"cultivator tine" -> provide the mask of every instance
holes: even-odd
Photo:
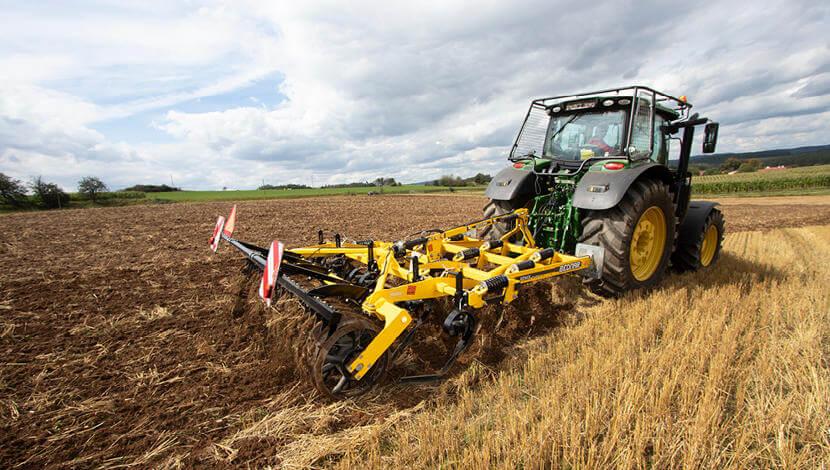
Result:
[[[270,307],[274,289],[282,260],[284,249],[284,245],[278,241],[273,241],[268,252],[267,260],[264,268],[259,290],[259,295],[266,303]]]
[[[213,234],[210,240],[210,248],[215,254],[219,245],[224,228],[225,224],[225,219],[223,216],[219,216],[216,223]]]

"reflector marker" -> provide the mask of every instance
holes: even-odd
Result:
[[[224,227],[223,232],[227,237],[231,237],[235,227],[237,207],[238,206],[234,205],[230,214],[226,222]]]
[[[215,253],[217,251],[225,223],[225,219],[223,216],[219,216],[216,223],[213,234],[210,240],[210,246],[211,250]]]
[[[280,264],[283,256],[284,246],[281,242],[275,240],[272,243],[269,250],[266,264],[264,268],[259,290],[259,295],[266,303],[270,307],[274,288],[279,271]]]

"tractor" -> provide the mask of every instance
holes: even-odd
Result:
[[[314,387],[324,396],[336,400],[359,396],[372,389],[412,342],[423,324],[439,325],[446,335],[459,338],[439,370],[398,378],[403,382],[427,382],[442,379],[474,339],[486,307],[508,304],[520,296],[525,285],[565,275],[577,275],[602,295],[616,295],[657,284],[670,264],[681,271],[710,267],[718,257],[723,235],[723,217],[713,202],[690,201],[691,183],[688,167],[695,126],[705,125],[703,152],[714,152],[719,125],[690,112],[691,106],[684,97],[677,98],[640,86],[534,100],[509,155],[512,165],[498,173],[486,191],[490,199],[483,219],[448,229],[432,229],[394,241],[350,239],[338,233],[317,232],[317,244],[289,249],[275,239],[266,248],[233,237],[237,215],[235,205],[227,218],[218,217],[210,242],[212,252],[224,241],[243,254],[249,267],[262,273],[258,294],[269,305],[276,296],[289,295],[299,300],[312,320],[307,336],[305,364]],[[678,165],[669,165],[669,142],[681,133]]]
[[[500,171],[491,181],[486,191],[489,201],[483,210],[485,218],[507,214],[519,208],[528,208],[530,229],[538,246],[552,248],[562,253],[580,255],[578,246],[597,246],[602,257],[600,277],[584,280],[594,292],[606,296],[617,296],[632,290],[650,287],[661,281],[670,266],[677,271],[692,271],[711,266],[718,258],[724,234],[724,218],[714,202],[691,201],[691,175],[688,170],[695,128],[704,124],[703,153],[715,152],[719,124],[689,112],[692,106],[684,96],[674,97],[643,86],[631,86],[574,95],[565,95],[533,100],[509,154],[510,166]],[[499,238],[510,228],[506,224],[494,224],[483,229],[477,236],[482,239]],[[679,145],[678,159],[669,161],[672,140]]]

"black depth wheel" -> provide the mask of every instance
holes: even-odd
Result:
[[[337,400],[357,396],[370,391],[386,372],[388,361],[386,353],[382,356],[362,379],[356,380],[346,371],[346,366],[364,350],[380,330],[368,319],[356,317],[348,317],[343,319],[333,333],[320,343],[312,360],[312,377],[315,387],[329,398]]]

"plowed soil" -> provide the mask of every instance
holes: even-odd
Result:
[[[0,468],[167,466],[283,465],[289,457],[304,455],[304,437],[334,434],[330,447],[344,446],[351,428],[382,427],[420,409],[429,400],[449,400],[521,355],[521,344],[530,337],[554,330],[559,323],[579,320],[568,298],[587,295],[575,279],[533,286],[511,307],[485,312],[483,334],[447,383],[406,387],[391,380],[358,402],[326,403],[304,381],[294,359],[298,347],[306,340],[306,317],[295,299],[282,299],[270,310],[256,301],[251,277],[242,272],[243,261],[229,246],[212,256],[206,245],[217,214],[227,214],[230,203],[201,203],[10,214],[0,217],[0,463]],[[450,227],[479,217],[485,199],[471,196],[363,196],[240,203],[236,236],[255,243],[277,238],[292,246],[315,242],[318,228],[355,238],[397,239],[424,229]],[[824,203],[724,205],[728,231],[824,224],[830,217],[830,196]],[[413,352],[403,356],[392,377],[437,367],[452,344],[440,338],[437,328],[427,331]]]

